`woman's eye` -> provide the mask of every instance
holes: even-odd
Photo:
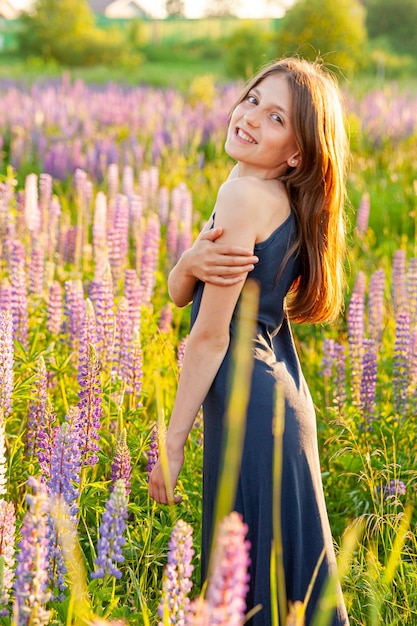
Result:
[[[251,95],[249,95],[247,99],[249,103],[254,104],[258,103],[257,102],[257,100],[255,96]]]
[[[277,122],[282,124],[282,119],[280,115],[278,114],[272,114],[272,119]]]

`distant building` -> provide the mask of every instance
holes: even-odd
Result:
[[[91,10],[98,15],[103,15],[108,18],[121,19],[131,19],[136,18],[151,19],[151,16],[142,7],[139,1],[135,0],[88,0]]]
[[[19,16],[20,10],[16,8],[10,0],[0,0],[0,19],[7,19],[5,20],[15,19]]]

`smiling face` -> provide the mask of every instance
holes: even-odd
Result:
[[[291,167],[296,167],[301,160],[292,125],[292,110],[291,95],[286,76],[280,72],[269,75],[251,89],[243,100],[234,109],[230,119],[225,147],[227,153],[238,162],[238,176],[255,176],[259,178],[272,179],[284,174]]]

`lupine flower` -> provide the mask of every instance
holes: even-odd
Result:
[[[117,163],[112,163],[108,165],[107,174],[107,185],[109,198],[113,201],[119,190],[119,169]]]
[[[170,211],[166,234],[166,243],[169,262],[171,266],[177,262],[179,257],[178,252],[179,244],[178,246],[179,228],[179,218],[176,212]]]
[[[323,343],[323,354],[320,374],[331,379],[333,375],[333,369],[335,357],[335,352],[334,348],[335,342],[333,339],[325,339]]]
[[[406,282],[406,252],[403,250],[396,250],[393,257],[392,278],[392,291],[393,303],[395,318],[398,312],[405,309],[407,305]]]
[[[47,223],[48,233],[47,241],[48,249],[48,259],[51,260],[54,258],[57,249],[58,233],[58,225],[59,217],[61,214],[61,206],[58,198],[55,196],[51,198],[48,214],[48,225]]]
[[[130,357],[129,362],[129,370],[123,373],[127,377],[122,379],[126,382],[126,393],[131,393],[138,404],[140,404],[140,397],[142,389],[143,377],[143,354],[139,330],[134,328],[133,338],[129,347],[129,353]]]
[[[57,428],[57,433],[52,451],[50,471],[49,479],[47,483],[48,491],[57,496],[61,496],[68,506],[71,515],[75,521],[78,511],[78,504],[81,464],[81,456],[80,452],[81,446],[80,436],[77,427],[77,412],[75,408],[71,408],[67,416],[67,421]]]
[[[90,343],[87,361],[80,373],[78,381],[80,386],[78,407],[79,413],[77,421],[77,425],[81,454],[81,460],[83,464],[95,465],[98,461],[97,453],[99,449],[98,442],[100,438],[99,432],[101,423],[102,409],[102,390],[100,376],[101,368],[97,353],[93,346]]]
[[[122,193],[128,198],[132,196],[134,192],[134,172],[132,166],[128,165],[123,166],[122,183]]]
[[[408,397],[409,372],[410,336],[410,324],[408,311],[400,311],[397,316],[394,351],[393,374],[393,399],[394,409],[397,414],[403,414],[407,407]]]
[[[28,336],[28,306],[27,295],[26,274],[24,266],[24,251],[23,246],[19,241],[13,242],[12,252],[10,260],[11,271],[12,307],[11,305],[13,324],[13,330],[14,338],[17,340],[26,348],[28,344],[27,338]]]
[[[358,209],[357,216],[356,230],[359,235],[362,236],[366,233],[368,226],[370,211],[370,194],[366,191],[362,196]]]
[[[96,350],[97,346],[97,336],[96,319],[93,305],[90,299],[88,297],[85,302],[85,308],[84,317],[80,332],[80,337],[78,357],[78,376],[79,378],[82,374],[88,361],[89,347],[91,344]]]
[[[47,372],[44,359],[41,355],[37,362],[37,370],[29,404],[28,419],[26,431],[26,448],[27,454],[31,457],[37,454],[38,448],[38,440],[39,432],[43,430],[45,426],[45,416],[47,393],[47,383],[48,385]]]
[[[163,619],[159,623],[160,626],[179,624],[184,624],[185,617],[188,611],[190,603],[188,595],[192,588],[191,576],[194,568],[192,564],[192,558],[194,554],[192,536],[192,527],[180,518],[174,527],[170,538],[167,564],[165,567],[162,582],[162,593],[158,611],[159,617]]]
[[[98,350],[103,366],[109,365],[112,358],[115,329],[115,323],[114,300],[112,275],[109,264],[107,265],[103,275],[96,288],[96,293],[94,301],[94,305],[96,316]]]
[[[3,279],[0,284],[0,311],[8,312],[12,313],[12,289],[10,283],[7,279]]]
[[[4,417],[2,412],[0,408],[0,496],[6,495],[7,480],[6,476],[7,472],[6,444],[6,439]],[[1,590],[1,583],[0,588]]]
[[[158,217],[153,214],[147,222],[145,232],[143,238],[143,243],[140,279],[144,289],[143,300],[144,304],[150,304],[156,280],[156,273],[158,266],[159,253],[160,235],[160,225]]]
[[[126,488],[123,480],[119,479],[116,482],[108,500],[102,518],[99,534],[100,534],[97,546],[97,557],[94,562],[95,564],[95,570],[91,575],[92,578],[103,578],[107,576],[113,576],[118,579],[122,577],[122,572],[118,568],[118,564],[124,563],[124,557],[122,551],[125,540],[124,534],[126,526],[127,510]]]
[[[220,522],[216,536],[211,570],[209,576],[205,600],[206,605],[203,609],[205,613],[209,615],[208,625],[233,626],[240,626],[244,623],[249,576],[247,569],[250,562],[249,554],[250,544],[245,538],[247,531],[247,525],[243,522],[240,514],[233,512]],[[190,613],[186,621],[187,626],[200,623],[198,619],[199,605],[193,603]]]
[[[364,339],[364,351],[361,386],[360,393],[360,408],[363,416],[368,424],[371,422],[374,417],[376,386],[377,362],[377,357],[375,343],[373,339]]]
[[[407,272],[407,297],[408,305],[410,316],[410,323],[413,327],[417,325],[417,257],[415,257],[410,259]]]
[[[388,484],[382,485],[377,486],[377,491],[382,494],[384,500],[392,499],[392,497],[396,497],[406,495],[407,488],[404,482],[400,480],[396,479],[392,479]]]
[[[0,311],[0,410],[5,418],[11,413],[12,405],[13,379],[13,357],[14,353],[13,342],[13,327],[11,313]]]
[[[119,194],[116,197],[114,213],[114,221],[112,230],[109,231],[108,238],[109,260],[112,272],[114,282],[119,280],[122,270],[124,264],[128,254],[128,247],[129,243],[128,239],[129,229],[129,209],[127,197]]]
[[[29,507],[25,515],[21,531],[21,539],[18,544],[17,561],[14,584],[14,613],[16,617],[15,622],[17,626],[26,626],[31,623],[40,626],[49,622],[49,612],[45,607],[50,597],[47,591],[47,581],[48,577],[47,568],[47,501],[45,489],[41,483],[30,477],[28,484],[34,488],[34,495],[27,494],[26,499]]]
[[[385,275],[384,270],[380,269],[373,273],[370,280],[369,290],[368,307],[369,333],[377,346],[380,344],[382,336],[383,322],[383,312],[385,280]]]
[[[44,250],[43,246],[39,245],[33,248],[29,269],[29,290],[31,294],[41,295],[43,290],[44,274],[45,270],[44,265]]]
[[[37,440],[38,460],[42,477],[46,481],[50,478],[52,456],[59,430],[55,425],[56,421],[56,414],[53,409],[50,399],[46,396],[45,406],[42,423],[37,430]]]
[[[50,333],[54,335],[58,335],[61,329],[63,320],[63,304],[62,285],[57,281],[53,281],[49,288],[49,292],[47,314],[47,328]]]
[[[134,266],[139,272],[142,253],[142,233],[143,201],[140,195],[134,194],[129,200],[129,208],[131,229],[133,240],[132,244],[134,253]]]
[[[131,328],[140,330],[141,322],[141,308],[143,300],[143,287],[140,283],[138,276],[135,270],[131,269],[127,269],[125,272],[125,277],[124,294],[129,304],[129,312]]]
[[[342,413],[345,405],[346,397],[346,361],[345,346],[336,342],[334,347],[335,353],[335,371],[334,386],[333,401],[339,412]]]
[[[128,379],[130,375],[130,345],[132,338],[132,329],[129,311],[129,304],[126,298],[122,297],[119,302],[116,317],[116,333],[114,345],[113,367],[113,371],[124,379]]]
[[[150,475],[158,459],[159,455],[159,444],[158,429],[156,425],[152,431],[150,436],[149,443],[149,448],[147,452],[147,456],[148,462],[146,467],[147,475],[147,482],[149,482]]]
[[[349,305],[347,321],[348,325],[348,339],[351,370],[352,399],[355,405],[360,405],[360,388],[362,372],[363,354],[363,345],[365,328],[364,317],[364,310],[365,306],[364,301],[365,279],[364,275],[361,271],[358,275]]]
[[[93,245],[94,263],[96,268],[106,267],[109,260],[108,257],[107,234],[107,200],[105,195],[101,190],[96,194],[95,201],[94,217],[92,230],[93,236]]]
[[[158,211],[160,222],[161,224],[166,225],[168,221],[169,209],[169,189],[165,186],[159,187],[159,211]]]
[[[0,558],[2,561],[2,570],[0,590],[0,616],[4,616],[8,615],[7,606],[10,599],[10,590],[12,589],[14,576],[14,571],[15,533],[16,520],[14,506],[12,502],[7,502],[1,498],[0,501]]]
[[[111,491],[113,491],[115,482],[120,479],[124,481],[127,496],[130,492],[131,468],[131,460],[130,451],[126,439],[126,428],[121,433],[117,438],[115,452],[112,464],[110,478],[112,482]]]
[[[65,330],[69,337],[71,346],[75,349],[78,349],[80,333],[85,311],[84,293],[81,280],[70,280],[65,282],[64,286],[65,288],[64,310],[65,314]]]
[[[32,173],[26,176],[25,183],[25,205],[24,214],[26,226],[33,235],[37,235],[40,231],[41,227],[41,215],[38,202],[38,191],[37,186],[38,182],[38,178],[36,174]]]

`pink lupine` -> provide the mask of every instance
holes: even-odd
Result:
[[[404,310],[407,306],[406,279],[406,251],[401,249],[394,252],[392,267],[392,293],[394,312],[395,318],[400,310]]]
[[[32,389],[29,405],[27,425],[25,434],[26,440],[26,449],[27,453],[30,457],[34,457],[38,453],[39,443],[38,439],[39,432],[43,430],[45,423],[45,416],[47,396],[47,387],[48,381],[44,357],[40,356],[37,362],[37,366],[36,377]]]
[[[365,287],[365,279],[364,274],[360,272],[357,278],[348,308],[348,339],[351,373],[352,397],[353,401],[357,406],[360,402],[360,388],[362,372],[363,358],[363,345],[365,329],[364,315],[365,311],[364,295]]]
[[[0,412],[5,418],[11,413],[12,405],[13,381],[14,381],[13,366],[14,353],[13,340],[13,326],[11,314],[8,312],[0,311]]]
[[[131,269],[127,269],[125,272],[125,276],[124,295],[128,301],[129,307],[130,322],[132,329],[140,329],[141,323],[141,311],[143,299],[143,286],[142,286],[135,270]]]
[[[24,264],[24,253],[23,244],[14,240],[10,259],[11,273],[11,307],[13,323],[13,330],[14,338],[20,342],[24,347],[28,347],[28,308],[27,287],[26,274]]]
[[[100,268],[106,267],[108,260],[107,227],[107,199],[105,195],[101,190],[96,194],[95,201],[92,232],[93,240],[93,255],[96,272],[96,276]]]
[[[63,320],[63,292],[61,284],[57,281],[53,281],[50,285],[47,309],[47,330],[53,335],[58,335],[61,331]]]
[[[113,354],[113,349],[115,329],[115,317],[114,304],[113,281],[110,266],[107,265],[101,280],[97,282],[94,302],[94,306],[96,315],[97,333],[97,341],[98,351],[104,367],[110,366]]]
[[[9,612],[7,608],[10,598],[10,592],[13,586],[14,575],[15,553],[15,538],[16,520],[14,504],[1,498],[0,501],[0,557],[3,561],[2,570],[2,577],[0,591],[0,616],[7,616]]]
[[[369,192],[365,192],[362,196],[358,209],[357,216],[357,220],[356,227],[357,233],[361,236],[365,235],[368,227],[370,211],[370,196]]]
[[[156,215],[152,215],[147,222],[143,239],[143,243],[140,278],[144,291],[143,300],[145,304],[150,304],[156,282],[156,273],[158,268],[159,256],[159,247],[161,234],[159,220]]]
[[[24,215],[26,227],[35,236],[41,231],[41,214],[38,201],[38,178],[36,174],[32,173],[26,176],[25,183],[25,202]]]
[[[42,295],[43,289],[45,270],[45,251],[43,245],[38,245],[33,248],[29,268],[29,292],[36,295]]]
[[[115,450],[111,470],[111,490],[113,490],[116,481],[120,479],[125,483],[126,496],[130,494],[131,475],[131,457],[129,448],[127,442],[126,429],[122,429],[124,430],[117,436]]]
[[[383,324],[384,304],[385,274],[381,268],[373,273],[370,280],[368,304],[369,333],[372,339],[375,341],[376,345],[380,344],[382,337]]]
[[[65,330],[69,338],[71,346],[76,349],[79,344],[80,333],[82,324],[84,317],[85,307],[83,286],[81,280],[67,280],[64,285],[65,289],[64,307],[65,319]]]

